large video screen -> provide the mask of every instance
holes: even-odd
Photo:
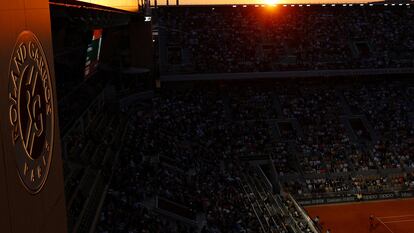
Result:
[[[92,76],[97,70],[99,62],[102,43],[102,34],[103,30],[101,29],[97,29],[93,30],[93,36],[90,44],[88,44],[86,59],[85,68],[85,78],[88,78]]]

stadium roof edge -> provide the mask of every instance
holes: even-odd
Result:
[[[392,68],[388,69],[367,69],[333,70],[320,70],[298,71],[263,72],[237,73],[222,73],[200,74],[187,74],[165,75],[161,75],[160,81],[164,82],[177,81],[197,81],[220,80],[236,80],[259,79],[271,79],[294,78],[328,77],[351,76],[361,76],[378,75],[401,74],[414,74],[414,68]]]
[[[81,9],[96,10],[104,11],[123,14],[135,14],[139,13],[140,7],[137,5],[136,11],[132,11],[108,6],[90,3],[82,1],[72,0],[49,0],[49,4],[51,5],[65,7],[77,8]]]

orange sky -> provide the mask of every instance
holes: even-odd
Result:
[[[90,3],[98,5],[101,5],[111,7],[128,11],[137,11],[137,0],[78,0],[78,1]]]
[[[367,2],[363,0],[179,0],[180,5],[209,5],[232,4],[297,4],[328,3],[356,3]],[[107,6],[119,9],[130,11],[136,11],[137,7],[137,0],[77,0],[79,1],[91,3],[99,5]],[[165,5],[168,0],[157,0],[158,5]],[[177,0],[169,0],[170,5],[174,5]],[[155,0],[150,0],[152,5]],[[376,1],[377,0],[373,0],[369,2]]]

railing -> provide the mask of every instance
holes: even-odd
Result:
[[[257,164],[257,168],[260,172],[261,177],[265,180],[266,185],[269,190],[273,190],[273,188],[272,184],[269,180],[267,176],[265,174],[261,167],[258,165]]]
[[[304,210],[300,207],[291,195],[287,198],[293,203],[292,209],[293,208],[300,214],[299,218],[293,216],[291,211],[289,210],[288,206],[284,205],[280,195],[276,195],[272,193],[271,188],[272,186],[260,167],[254,167],[257,168],[252,175],[244,175],[243,178],[245,185],[242,185],[243,189],[247,196],[250,202],[262,228],[263,232],[270,232],[275,229],[271,227],[276,225],[286,230],[286,224],[290,226],[290,231],[297,233],[303,232],[298,222],[306,223],[304,224],[314,233],[320,233]],[[278,219],[274,213],[279,213],[283,216],[288,217],[285,219]],[[254,198],[250,200],[250,194],[253,194]],[[270,218],[266,218],[265,216],[271,216]],[[258,207],[258,211],[256,210],[256,206]]]
[[[66,137],[71,134],[71,132],[78,123],[82,126],[82,131],[84,132],[88,129],[89,125],[90,124],[84,125],[89,122],[84,122],[83,120],[84,118],[89,112],[93,107],[97,107],[97,109],[99,112],[102,108],[104,104],[104,98],[105,88],[101,93],[97,95],[97,96],[82,113],[81,113],[79,117],[69,122],[67,126],[66,124],[62,130],[63,138],[62,142],[63,141],[65,141]],[[93,119],[89,119],[90,121],[94,120],[94,117]]]
[[[254,212],[263,232],[273,232],[281,228],[287,231],[284,219],[279,219],[280,215],[283,216],[289,216],[288,212],[281,206],[280,202],[272,192],[268,181],[264,180],[260,173],[256,170],[256,175],[243,175],[243,182],[240,184],[246,194],[248,200]],[[295,221],[296,226],[292,229],[296,228],[295,232],[300,232],[296,222]],[[254,197],[250,198],[252,194]]]
[[[90,226],[89,233],[95,233],[95,230],[99,220],[101,210],[106,198],[107,193],[115,170],[120,153],[121,149],[119,149],[116,153],[114,160],[113,158],[113,163],[109,164],[110,163],[107,163],[109,156],[105,156],[105,158],[103,164],[103,168],[105,171],[108,169],[109,175],[108,180],[103,190],[102,195],[98,204],[95,214],[94,218]],[[123,148],[123,144],[126,134],[128,128],[129,128],[130,124],[126,123],[122,129],[121,131],[120,144],[120,148]],[[107,166],[111,165],[110,169],[109,170]],[[103,174],[104,178],[107,174]],[[107,153],[109,153],[108,150]]]
[[[93,220],[95,215],[95,211],[98,206],[102,192],[104,189],[104,182],[100,172],[99,172],[96,177],[89,194],[84,204],[82,212],[81,212],[76,225],[73,231],[75,233],[84,233],[89,232],[89,230],[92,224],[93,224]]]
[[[110,180],[111,170],[116,163],[116,159],[119,154],[119,150],[114,157],[115,152],[109,147],[104,146],[104,144],[96,145],[90,141],[82,150],[76,153],[83,161],[87,168],[79,181],[74,185],[68,186],[67,190],[74,194],[68,196],[68,220],[69,232],[75,233],[90,232],[96,224],[104,198],[106,194],[108,180]],[[122,123],[117,127],[116,117],[110,116],[102,119],[98,124],[93,126],[97,132],[103,132],[101,136],[112,136],[109,144],[113,145],[115,141],[120,140],[119,145],[121,145],[125,136],[127,125]],[[74,168],[70,173],[77,172]],[[121,150],[122,146],[118,148]],[[79,166],[83,168],[80,164]]]
[[[240,183],[240,188],[241,186],[243,190],[245,195],[247,198],[248,203],[245,202],[245,200],[243,200],[246,208],[248,208],[248,204],[252,208],[257,220],[258,220],[259,223],[262,230],[262,232],[266,232],[265,229],[265,228],[256,210],[254,204],[253,206],[253,202],[250,198],[250,194],[246,189],[243,184],[244,183]],[[251,189],[250,185],[249,188],[250,189]]]
[[[190,208],[166,199],[158,196],[156,196],[155,211],[165,216],[178,220],[182,222],[190,225],[195,226],[197,225],[197,216],[195,212],[190,209]]]
[[[289,199],[294,205],[296,209],[301,215],[306,222],[310,230],[314,233],[321,233],[319,229],[316,227],[314,223],[306,212],[296,201],[289,193],[287,197],[289,198]]]

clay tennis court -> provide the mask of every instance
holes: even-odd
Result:
[[[414,233],[414,199],[406,199],[402,200],[393,200],[352,203],[312,206],[305,207],[312,219],[316,216],[319,216],[323,229],[323,233],[325,233],[327,229],[331,229],[331,233]],[[370,227],[369,217],[371,213],[375,216],[374,227]]]

